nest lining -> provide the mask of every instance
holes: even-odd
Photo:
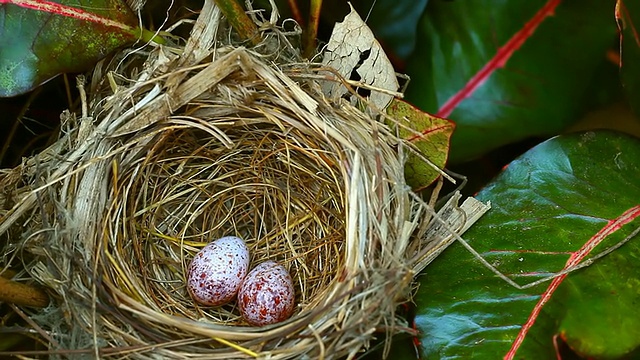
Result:
[[[168,130],[147,153],[143,162],[126,170],[120,168],[123,195],[110,207],[111,223],[119,226],[109,230],[116,241],[111,246],[128,259],[135,276],[130,273],[112,275],[112,282],[120,284],[137,280],[144,282],[128,288],[143,290],[135,294],[140,298],[147,296],[157,311],[194,318],[206,318],[223,324],[242,324],[232,305],[216,309],[195,308],[184,288],[185,266],[197,251],[212,240],[225,234],[237,235],[246,240],[255,263],[271,259],[284,264],[297,282],[297,299],[301,307],[312,306],[318,290],[326,286],[342,261],[340,240],[344,238],[343,203],[342,185],[336,164],[339,159],[295,130],[285,132],[248,113],[233,121],[249,123],[226,131],[233,148],[224,147],[204,131],[191,129]],[[315,148],[301,148],[310,142]],[[125,215],[120,212],[123,208],[128,210]],[[230,118],[221,121],[232,123]]]

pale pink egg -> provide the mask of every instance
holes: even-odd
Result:
[[[187,280],[187,288],[194,300],[204,305],[217,306],[227,303],[235,297],[247,273],[250,259],[248,247],[240,237],[228,236],[219,239],[202,248],[195,256],[188,267]]]
[[[257,266],[247,275],[238,292],[238,303],[241,314],[248,323],[255,326],[263,326],[280,322],[290,317],[294,309],[294,291],[292,279],[287,270],[281,265],[273,261],[269,260]]]

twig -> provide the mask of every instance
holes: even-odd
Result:
[[[23,306],[38,307],[40,308],[48,306],[49,299],[46,293],[37,287],[13,281],[0,276],[0,302],[7,302]]]

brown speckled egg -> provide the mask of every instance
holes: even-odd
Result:
[[[188,267],[187,278],[187,288],[194,300],[203,305],[216,306],[222,305],[232,300],[235,296],[247,273],[250,259],[248,247],[240,237],[228,236],[219,239],[202,248],[195,256]]]
[[[287,270],[281,265],[273,261],[269,260],[257,266],[247,275],[238,292],[238,303],[240,311],[244,319],[250,324],[256,326],[263,326],[280,322],[290,317],[294,309],[294,291],[292,279]]]

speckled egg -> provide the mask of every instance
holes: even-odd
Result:
[[[195,256],[188,267],[187,280],[187,288],[194,300],[203,305],[216,306],[222,305],[232,300],[236,295],[247,273],[250,259],[248,247],[240,237],[228,236],[219,239],[202,248]]]
[[[257,266],[247,275],[238,292],[238,303],[241,314],[248,323],[255,326],[263,326],[280,322],[290,317],[294,309],[294,291],[292,279],[287,270],[281,265],[273,261],[269,260]]]

